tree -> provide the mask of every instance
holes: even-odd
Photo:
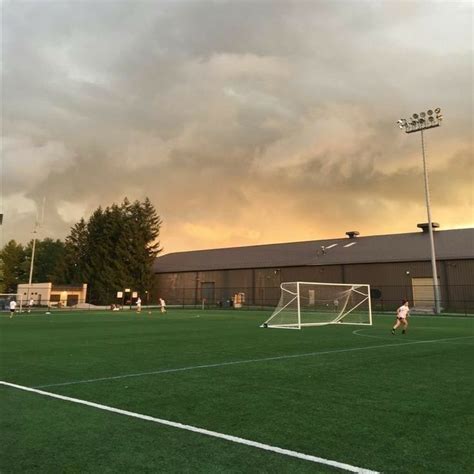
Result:
[[[88,237],[88,252],[86,257],[86,261],[89,289],[89,294],[92,302],[108,303],[112,300],[116,287],[122,288],[123,280],[126,279],[126,267],[127,261],[120,257],[120,249],[122,245],[122,235],[125,225],[119,208],[115,203],[112,207],[108,207],[104,210],[98,208],[92,215],[87,225]]]
[[[129,287],[143,295],[151,285],[152,275],[152,263],[161,250],[158,239],[162,222],[150,200],[146,198],[143,202],[137,201],[131,203],[126,197],[120,205],[114,204],[104,209],[100,207],[93,213],[87,223],[83,219],[74,226],[66,240],[66,259],[68,266],[68,279],[77,283],[88,282],[89,301],[96,303],[108,303],[114,300],[116,292]]]
[[[87,281],[88,277],[87,261],[88,249],[88,233],[87,224],[83,218],[71,228],[71,232],[65,241],[66,282],[79,284]]]
[[[136,201],[132,204],[126,205],[127,216],[129,216],[129,241],[133,243],[130,247],[130,271],[134,286],[138,290],[142,293],[151,286],[152,276],[152,266],[155,259],[161,250],[159,240],[158,242],[159,233],[162,222],[155,209],[147,197],[143,203]]]
[[[25,249],[22,244],[16,243],[16,240],[10,240],[0,252],[0,265],[3,276],[2,287],[2,292],[11,293],[16,293],[18,284],[27,281],[28,274],[25,270],[26,254]]]
[[[46,238],[36,242],[35,258],[33,270],[32,283],[43,283],[50,282],[54,284],[60,284],[65,282],[66,276],[65,243],[59,240],[54,240],[50,238]],[[32,252],[33,241],[30,241],[25,251],[27,256],[25,270],[29,271]]]

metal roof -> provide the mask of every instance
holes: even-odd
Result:
[[[299,266],[346,264],[386,262],[419,261],[430,260],[429,233],[417,232],[411,233],[334,239],[228,248],[192,251],[171,253],[157,258],[153,266],[154,273],[164,273],[194,271]],[[458,259],[474,259],[474,228],[434,231],[434,237],[437,260]]]

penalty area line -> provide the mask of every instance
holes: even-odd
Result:
[[[413,342],[421,343],[426,342],[433,342],[449,344],[458,344],[471,345],[473,344],[458,342],[452,342],[462,339],[470,339],[474,338],[474,334],[473,336],[467,336],[451,337],[447,338],[428,341],[420,340],[414,340]],[[387,340],[393,340],[393,335],[381,336],[364,334],[359,331],[365,331],[368,329],[360,329],[352,332],[353,335],[378,339]]]
[[[336,354],[384,348],[406,346],[420,344],[435,343],[459,338],[448,338],[446,339],[420,340],[405,342],[399,342],[388,344],[374,345],[312,352],[277,356],[254,359],[247,359],[201,365],[174,368],[145,372],[124,374],[113,376],[90,379],[86,379],[40,385],[34,387],[39,389],[89,383],[117,380],[136,377],[175,373],[194,370],[214,368],[237,365],[255,363],[276,361],[309,357],[322,356],[332,354]],[[355,334],[361,337],[362,334]]]
[[[378,471],[369,470],[348,464],[298,452],[250,440],[205,429],[193,426],[171,421],[137,413],[79,399],[65,396],[32,388],[3,381],[0,381],[0,385],[38,394],[44,396],[70,402],[95,408],[100,410],[114,413],[151,422],[196,433],[224,440],[283,455],[333,467],[347,471],[364,474],[378,474]]]

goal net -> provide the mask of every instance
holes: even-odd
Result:
[[[18,312],[22,312],[24,304],[23,299],[23,295],[21,294],[9,293],[0,293],[0,310],[3,311],[9,311],[10,309],[10,303],[12,300],[16,301],[17,305],[16,306],[16,311]]]
[[[346,284],[303,282],[285,282],[280,284],[281,292],[280,301],[270,317],[261,327],[276,328],[299,329],[306,326],[315,326],[339,323],[344,324],[372,325],[372,320],[370,294],[370,286],[365,284]]]

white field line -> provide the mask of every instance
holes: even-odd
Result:
[[[384,340],[393,340],[394,336],[393,335],[381,336],[372,335],[360,333],[360,331],[366,331],[369,329],[359,329],[352,332],[352,334],[359,336],[367,337],[372,338]],[[474,334],[473,336],[467,336],[455,337],[444,340],[436,340],[440,343],[451,344],[456,344],[471,345],[473,344],[458,342],[451,342],[456,341],[460,339],[465,339],[474,338]],[[422,342],[424,341],[417,340],[417,342]],[[416,329],[419,329],[418,325]],[[427,329],[431,329],[428,326]]]
[[[440,321],[447,319],[456,319],[461,320],[472,321],[473,317],[471,313],[468,315],[453,316],[437,315],[416,313],[414,314],[410,314],[410,318],[421,319],[434,319]],[[389,317],[393,319],[397,317],[395,313],[381,313],[373,312],[373,316],[380,317]]]
[[[128,378],[179,372],[201,369],[213,368],[234,365],[272,361],[289,359],[350,352],[390,347],[394,347],[420,344],[441,342],[452,339],[460,339],[458,338],[449,338],[447,339],[439,339],[419,341],[413,341],[409,342],[367,346],[352,348],[331,350],[299,354],[270,357],[255,359],[241,360],[203,365],[192,366],[137,373],[125,374],[114,376],[80,380],[65,382],[50,384],[40,385],[34,388],[43,388],[63,386],[114,380]]]
[[[351,472],[369,474],[378,474],[378,472],[354,466],[348,464],[298,452],[265,444],[242,438],[188,425],[137,413],[79,399],[48,392],[6,382],[0,380],[0,384],[21,390],[35,393],[41,395],[66,401],[99,409],[105,411],[115,413],[180,429],[213,437],[275,453],[316,463],[330,466]]]

